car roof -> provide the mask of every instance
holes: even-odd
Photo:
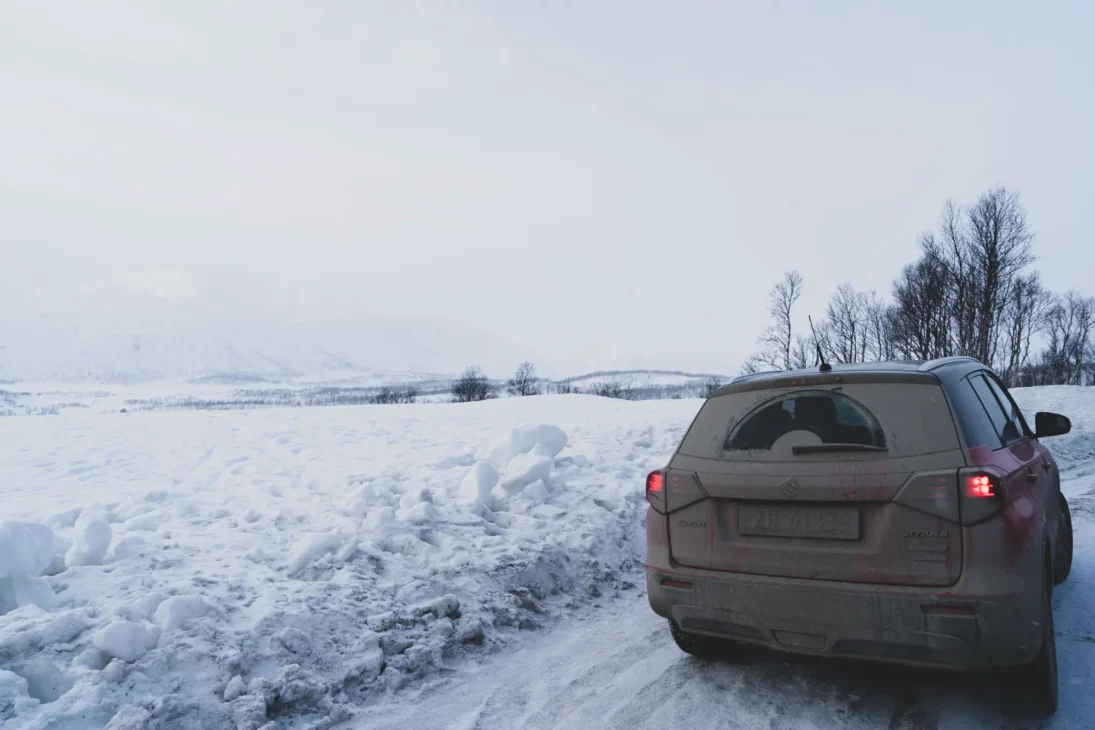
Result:
[[[831,365],[831,371],[824,372],[817,368],[794,370],[774,370],[743,375],[736,378],[711,395],[740,390],[743,383],[763,387],[763,383],[790,378],[825,375],[856,374],[866,375],[877,374],[924,374],[943,368],[960,370],[964,373],[985,367],[979,361],[970,357],[957,356],[926,360],[903,360]]]

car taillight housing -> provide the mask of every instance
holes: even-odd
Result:
[[[649,504],[658,512],[662,514],[666,514],[665,472],[658,470],[648,474],[646,481],[646,498]]]
[[[646,499],[658,513],[665,514],[678,510],[705,499],[707,495],[700,484],[695,472],[671,470],[650,472],[646,481]]]
[[[964,469],[959,472],[961,522],[965,525],[970,525],[985,521],[1000,512],[1007,504],[1007,495],[1001,476],[993,468],[977,467],[969,469]]]

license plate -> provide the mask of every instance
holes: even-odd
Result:
[[[849,540],[859,540],[859,509],[854,507],[808,507],[756,506],[738,505],[738,533],[744,535]]]

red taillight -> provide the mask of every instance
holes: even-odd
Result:
[[[646,488],[648,493],[659,493],[664,492],[664,488],[665,482],[663,473],[659,471],[655,471],[648,475]]]
[[[967,477],[967,495],[974,498],[981,498],[985,499],[994,498],[998,496],[996,485],[992,477],[984,474],[978,474]]]
[[[666,514],[665,476],[662,471],[654,471],[649,474],[646,481],[646,499],[654,510],[661,514]]]

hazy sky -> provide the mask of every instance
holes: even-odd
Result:
[[[1038,266],[1050,288],[1095,290],[1095,134],[1095,2],[604,2],[548,0],[493,2],[45,2],[3,0],[0,4],[0,316],[84,306],[88,292],[152,292],[185,303],[274,318],[376,315],[446,316],[570,360],[735,370],[765,322],[765,293],[787,266],[800,269],[807,282],[801,312],[821,312],[830,293],[843,280],[887,294],[899,267],[914,257],[916,235],[935,224],[945,198],[968,201],[993,183],[1021,190],[1037,238]]]

